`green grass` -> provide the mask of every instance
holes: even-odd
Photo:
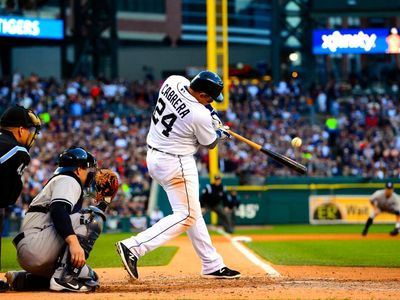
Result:
[[[364,226],[365,225],[359,224],[361,225],[277,225],[267,226],[262,228],[256,229],[239,229],[235,230],[235,235],[258,234],[306,234],[310,233],[312,234],[335,233],[355,233],[360,234]],[[388,233],[394,228],[394,224],[386,224],[382,225],[380,224],[378,225],[371,225],[369,232],[372,233]]]
[[[395,238],[388,240],[374,240],[368,237],[367,239],[329,241],[325,240],[303,241],[264,241],[248,243],[249,247],[267,260],[275,264],[292,265],[363,266],[400,267],[400,256],[398,255],[400,247],[400,238]],[[236,230],[234,235],[267,234],[277,235],[292,234],[306,234],[353,233],[360,234],[364,225],[321,225],[317,226],[307,225],[274,225],[262,227],[258,229],[253,228]],[[97,241],[88,261],[89,266],[95,267],[123,267],[114,247],[115,242],[130,237],[131,233],[121,234],[103,234]],[[139,266],[159,266],[168,264],[177,251],[178,247],[161,247],[150,252],[139,260]],[[2,271],[19,268],[16,258],[16,252],[10,237],[2,240]],[[388,234],[393,228],[393,224],[386,225],[372,225],[369,233],[383,233]]]
[[[129,237],[133,234],[127,233],[122,234],[104,234],[100,236],[98,240],[97,240],[88,260],[88,264],[92,267],[96,268],[103,267],[123,267],[120,258],[115,249],[115,242]],[[139,266],[160,266],[168,264],[176,253],[179,247],[161,247],[150,252],[141,258],[138,263]],[[3,272],[14,269],[20,269],[20,268],[16,260],[16,252],[15,248],[12,244],[12,238],[2,238],[2,266],[1,271]]]
[[[350,266],[393,267],[400,267],[400,256],[398,255],[400,247],[400,239],[394,239],[392,240],[353,240],[331,241],[274,241],[252,242],[248,243],[248,246],[261,256],[271,263],[279,265],[309,265],[332,266]]]

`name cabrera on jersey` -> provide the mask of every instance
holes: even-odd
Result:
[[[147,136],[147,144],[162,151],[173,154],[182,155],[191,155],[197,152],[199,144],[207,146],[214,142],[217,137],[212,125],[212,120],[210,112],[205,106],[197,101],[189,92],[187,88],[190,84],[189,80],[181,76],[174,75],[167,78],[160,90],[157,103],[153,113],[149,132]]]
[[[64,175],[58,175],[50,180],[36,197],[32,201],[31,206],[37,206],[48,207],[51,203],[58,202],[63,202],[71,205],[71,211],[78,202],[81,194],[81,187],[77,180],[70,176]],[[24,231],[30,228],[43,228],[50,224],[53,224],[50,214],[38,213],[28,213],[25,217],[20,231]]]

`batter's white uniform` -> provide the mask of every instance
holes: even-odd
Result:
[[[181,76],[170,76],[164,83],[160,89],[158,101],[153,113],[150,129],[147,138],[147,143],[149,147],[147,154],[147,164],[150,175],[163,187],[167,195],[174,214],[165,217],[151,227],[136,236],[122,241],[138,258],[168,241],[186,231],[196,251],[202,262],[202,274],[208,274],[225,267],[222,257],[218,254],[213,246],[204,220],[202,216],[199,198],[199,181],[196,163],[193,155],[200,145],[208,146],[216,140],[217,135],[212,125],[212,119],[209,110],[195,99],[187,90],[190,84],[189,80]]]

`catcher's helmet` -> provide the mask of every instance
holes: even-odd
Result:
[[[217,102],[222,102],[223,100],[222,89],[223,91],[223,82],[217,74],[210,71],[202,71],[191,80],[190,87],[195,91],[200,92],[204,92]]]
[[[98,166],[96,160],[93,155],[82,148],[78,147],[74,147],[66,150],[58,156],[58,165],[59,167],[55,170],[54,174],[61,174],[70,171],[75,171],[78,167],[85,168],[89,168]]]

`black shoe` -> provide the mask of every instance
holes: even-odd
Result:
[[[361,234],[363,235],[361,236],[366,236],[368,232],[366,229],[364,229]]]
[[[397,228],[393,229],[390,233],[391,236],[397,236],[399,234],[399,230],[400,229]]]
[[[10,290],[10,286],[7,282],[0,280],[0,293],[6,292],[6,291]]]
[[[63,280],[56,278],[52,277],[50,281],[50,290],[55,291],[64,291],[81,292],[85,292],[94,291],[95,288],[91,286],[86,285],[78,280],[74,278],[72,278],[68,280]]]
[[[139,278],[137,268],[137,264],[138,258],[121,242],[117,242],[116,245],[117,250],[127,271],[132,278],[137,279]]]
[[[224,267],[212,273],[202,275],[203,278],[216,279],[231,279],[238,278],[241,276],[240,272],[233,270],[232,270],[227,267]]]
[[[24,282],[26,271],[17,271],[13,270],[11,271],[7,271],[5,274],[6,279],[10,290],[23,291],[24,289]]]

